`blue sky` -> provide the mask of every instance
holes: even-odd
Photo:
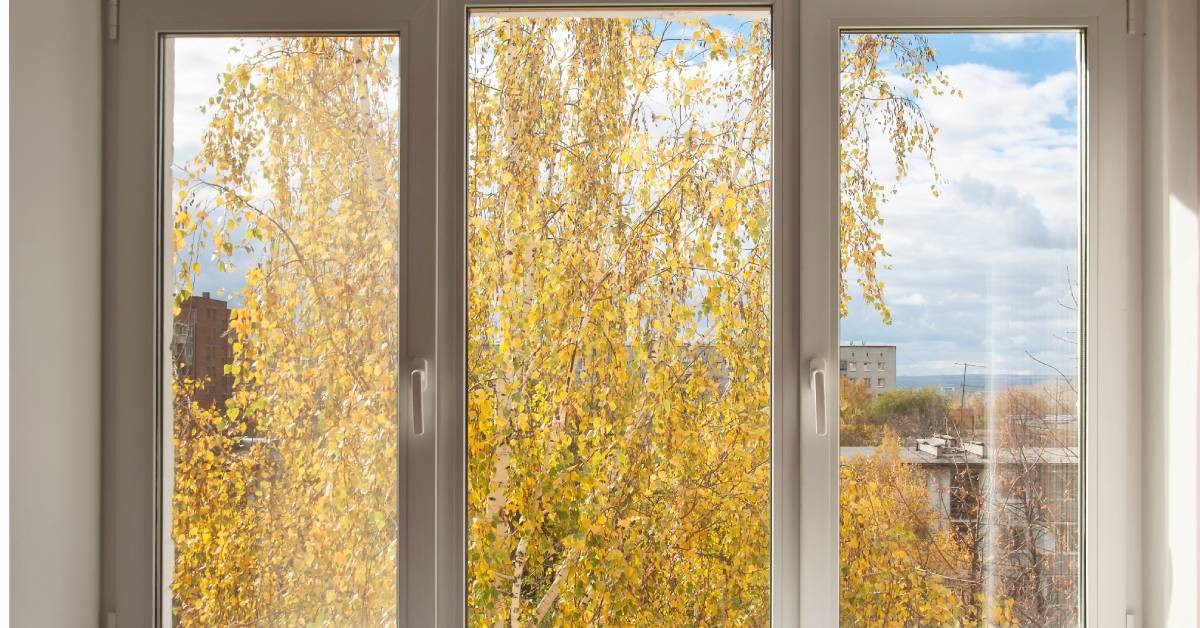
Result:
[[[1075,313],[1066,307],[1078,267],[1079,194],[1076,36],[1072,33],[928,34],[951,83],[965,92],[964,98],[928,96],[921,107],[938,128],[935,162],[946,179],[940,199],[930,195],[931,172],[920,166],[901,184],[894,200],[884,207],[883,242],[892,254],[882,275],[895,322],[884,326],[875,312],[856,299],[841,327],[841,341],[897,344],[899,375],[924,375],[956,372],[955,361],[987,365],[986,373],[1053,373],[1030,358],[1026,352],[1069,372],[1074,370]],[[886,158],[872,164],[881,174],[894,171]]]

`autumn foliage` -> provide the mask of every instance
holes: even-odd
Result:
[[[229,329],[235,392],[223,412],[188,404],[188,382],[176,382],[173,519],[175,617],[186,625],[304,624],[365,625],[396,623],[396,360],[397,309],[395,239],[399,217],[397,183],[398,135],[393,37],[256,39],[242,61],[220,76],[220,87],[207,105],[212,116],[200,150],[183,179],[174,217],[178,302],[187,297],[201,267],[199,255],[209,254],[220,270],[231,269],[238,253],[256,260],[245,274]]]
[[[840,473],[841,613],[851,625],[950,625],[964,615],[964,603],[949,584],[970,575],[963,568],[971,563],[964,547],[958,544],[949,530],[939,525],[940,515],[929,503],[922,472],[900,461],[899,441],[888,431],[874,456],[843,462]]]
[[[971,572],[973,547],[966,546],[945,523],[944,516],[930,502],[923,471],[901,460],[899,439],[885,427],[882,443],[871,456],[841,462],[840,479],[841,618],[845,626],[933,626],[1016,625],[1012,599],[971,593],[978,574]]]
[[[722,27],[706,20],[496,17],[472,18],[469,31],[467,223],[467,614],[473,625],[762,625],[770,618],[771,236],[772,81],[768,17]],[[229,334],[235,392],[223,411],[190,401],[196,382],[174,382],[173,615],[184,625],[395,625],[397,536],[396,430],[398,181],[395,39],[384,37],[286,37],[242,43],[206,108],[211,116],[198,156],[184,167],[173,220],[177,303],[188,297],[201,271],[244,274]],[[844,610],[876,619],[897,608],[915,621],[942,621],[962,606],[940,580],[962,553],[929,525],[927,512],[896,511],[891,493],[917,504],[921,486],[887,456],[843,470],[851,516],[843,522],[843,541],[854,540],[842,576],[854,595]],[[841,209],[843,262],[864,269],[864,297],[887,316],[875,267],[881,185],[861,171]],[[843,116],[843,139],[854,147],[855,125],[884,119],[899,161],[915,150],[929,157],[933,130],[902,103],[898,109],[868,107]],[[847,85],[868,96],[882,89],[877,57],[896,44],[866,39],[851,55]],[[928,47],[917,46],[905,72],[931,89],[939,83]]]
[[[844,36],[841,40],[838,110],[839,114],[839,247],[840,315],[845,317],[855,292],[849,289],[850,278],[855,277],[862,300],[879,312],[884,323],[891,324],[891,313],[885,299],[885,286],[878,272],[888,253],[882,238],[883,209],[896,190],[896,185],[908,174],[914,154],[923,158],[932,170],[934,181],[930,193],[938,196],[941,177],[933,161],[935,138],[939,130],[923,115],[920,105],[922,94],[936,96],[963,93],[951,85],[948,76],[937,66],[936,53],[923,36],[895,33],[862,33]],[[895,178],[885,178],[879,174],[881,162],[890,158]],[[871,140],[878,135],[886,139],[882,147]]]
[[[468,614],[472,624],[554,624],[763,623],[769,615],[769,368],[770,150],[771,79],[767,20],[755,21],[741,34],[730,35],[701,22],[672,25],[652,20],[487,18],[472,21],[469,106],[468,249]],[[729,65],[721,74],[709,68],[719,61]],[[681,28],[694,31],[679,41]]]

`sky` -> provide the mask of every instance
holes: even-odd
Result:
[[[961,361],[986,366],[971,372],[986,374],[1050,374],[1054,371],[1030,359],[1028,353],[1066,372],[1073,372],[1076,313],[1068,308],[1078,268],[1078,230],[1080,225],[1077,42],[1074,33],[929,34],[939,64],[964,97],[927,96],[920,105],[937,128],[935,162],[945,179],[939,199],[929,194],[932,173],[920,165],[901,183],[893,200],[883,207],[882,239],[891,254],[882,275],[894,323],[884,326],[875,311],[860,300],[853,301],[840,333],[842,342],[896,344],[899,375],[928,375],[961,372]],[[894,170],[885,158],[872,165],[890,181]]]
[[[1077,40],[1074,33],[928,34],[939,64],[964,97],[923,97],[922,109],[939,131],[934,159],[945,180],[940,198],[929,194],[932,174],[917,157],[910,175],[899,184],[896,196],[884,207],[883,242],[891,253],[881,274],[893,316],[892,325],[883,325],[874,310],[855,299],[841,327],[841,341],[897,344],[898,375],[928,375],[961,372],[960,361],[983,365],[982,373],[1054,373],[1029,357],[1028,353],[1067,372],[1074,371],[1075,312],[1067,308],[1078,268],[1078,230],[1080,225]],[[228,38],[177,38],[175,44],[174,163],[183,164],[196,153],[207,117],[198,111],[217,86],[217,76],[230,60]],[[239,273],[204,273],[195,290],[228,293],[240,287]],[[886,158],[873,165],[888,180],[893,168]]]
[[[211,117],[199,110],[219,88],[219,76],[234,57],[228,50],[238,40],[226,37],[174,37],[173,41],[174,53],[174,93],[172,135],[173,179],[185,177],[184,172],[179,169],[187,166],[200,150],[203,133]],[[195,281],[194,294],[209,292],[215,297],[229,301],[236,307],[237,301],[232,295],[244,286],[244,273],[254,263],[254,256],[241,251],[235,253],[234,263],[238,272],[218,273],[214,263],[207,257],[212,247],[206,247],[200,262],[204,268]],[[176,200],[179,188],[179,182],[172,180],[172,192],[167,198]],[[204,191],[198,191],[197,196],[205,196]]]

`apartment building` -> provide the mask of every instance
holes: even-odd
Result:
[[[839,351],[839,376],[855,382],[865,381],[868,389],[875,394],[896,391],[896,363],[897,349],[895,345],[882,345],[853,344],[840,346]]]
[[[232,350],[227,335],[230,318],[230,310],[226,301],[212,298],[208,291],[199,296],[191,296],[181,304],[180,311],[175,317],[171,346],[174,365],[185,378],[205,381],[196,392],[196,401],[203,407],[223,407],[232,393],[232,376],[225,374],[225,366],[231,362]]]

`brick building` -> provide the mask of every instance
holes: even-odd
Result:
[[[232,393],[232,376],[225,374],[225,366],[231,362],[232,348],[226,335],[230,319],[230,311],[225,301],[211,298],[207,291],[200,296],[191,296],[182,305],[175,319],[171,346],[178,377],[206,381],[196,394],[196,401],[203,407],[216,406],[222,409]]]

